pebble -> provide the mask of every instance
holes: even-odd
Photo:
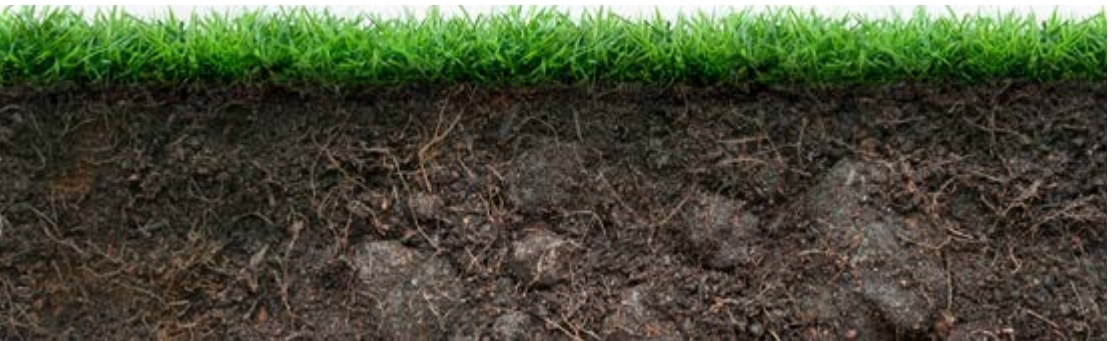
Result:
[[[750,335],[754,336],[755,337],[759,337],[763,335],[764,333],[764,326],[761,324],[757,322],[753,322],[748,325],[747,329]]]

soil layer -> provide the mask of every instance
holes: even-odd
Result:
[[[0,338],[326,338],[652,339],[719,338],[785,340],[1105,338],[1106,84],[993,84],[962,86],[895,85],[837,90],[780,89],[720,90],[678,89],[399,89],[341,97],[240,90],[210,92],[98,91],[8,93],[0,104]]]

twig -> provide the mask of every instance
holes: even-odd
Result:
[[[86,256],[86,252],[75,245],[72,241],[59,239],[53,232],[52,234],[50,227],[58,230],[58,226],[56,222],[34,207],[28,205],[28,209],[30,210],[38,216],[50,226],[43,225],[42,229],[45,235],[51,240],[57,243],[71,248],[83,257]]]
[[[1062,328],[1056,323],[1037,313],[1029,309],[1024,309],[1024,312],[1047,324],[1055,329],[1056,332]]]
[[[715,165],[720,166],[728,166],[733,164],[746,163],[750,163],[762,165],[768,163],[763,160],[757,158],[742,156],[738,156],[736,157],[727,159],[720,161]]]
[[[562,332],[565,335],[571,339],[577,341],[583,341],[583,338],[572,332],[563,326],[559,323],[557,323],[546,317],[541,317],[547,324],[556,328]]]
[[[658,221],[651,226],[652,229],[648,243],[651,245],[657,233],[657,229],[661,226],[669,222],[686,204],[694,193],[690,191],[662,220]]]
[[[1014,245],[1009,245],[1008,250],[1008,254],[1009,258],[1012,262],[1015,267],[1010,273],[1014,274],[1018,273],[1022,268],[1022,262],[1015,256],[1014,251],[1015,248]]]
[[[456,117],[444,131],[440,131],[439,128],[443,115],[443,113],[446,109],[448,103],[445,103],[438,118],[438,125],[437,130],[434,134],[433,138],[419,149],[418,156],[423,162],[426,158],[426,155],[429,149],[441,142],[446,138],[460,121],[462,118],[462,113],[456,116]]]
[[[580,124],[579,115],[579,111],[574,108],[572,108],[573,118],[577,136],[579,141],[582,142],[583,140],[582,132]]]
[[[3,239],[4,231],[6,227],[10,227],[11,224],[9,220],[1,213],[0,214],[0,240],[2,240]]]

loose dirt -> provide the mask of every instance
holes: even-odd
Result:
[[[253,90],[199,91],[109,90],[7,92],[0,110],[0,338],[60,338],[547,339],[646,339],[723,338],[776,340],[983,339],[1101,338],[1105,336],[1106,84],[1032,84],[1003,82],[979,85],[898,85],[842,89],[505,89],[451,88],[393,89],[343,96]]]

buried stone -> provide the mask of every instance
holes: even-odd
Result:
[[[531,316],[521,311],[509,311],[499,316],[494,322],[492,327],[494,336],[501,340],[525,340],[530,339],[530,331],[534,329],[536,324]]]
[[[407,201],[408,208],[414,219],[425,221],[437,219],[438,214],[442,213],[444,206],[442,199],[437,195],[425,193],[418,193],[409,197]]]
[[[759,221],[758,217],[744,210],[738,201],[716,195],[703,195],[692,207],[685,219],[686,236],[693,249],[697,252],[705,266],[720,270],[727,270],[752,259],[756,250],[750,243],[759,231]]]
[[[849,258],[855,278],[842,286],[855,293],[875,307],[885,320],[899,331],[922,331],[929,327],[944,288],[944,274],[936,259],[929,253],[921,251],[918,247],[902,245],[900,235],[905,239],[915,238],[923,234],[904,223],[904,219],[874,205],[870,198],[889,177],[884,167],[871,163],[843,160],[830,169],[817,186],[810,191],[805,198],[804,210],[820,228],[826,239],[840,245]]]
[[[831,329],[824,331],[837,335],[843,335],[842,339],[853,340],[880,340],[893,339],[897,337],[890,325],[883,320],[874,317],[877,313],[865,298],[851,290],[835,286],[828,286],[824,283],[807,283],[798,286],[798,297],[794,302],[798,315],[803,317],[803,322],[815,325],[825,325]],[[828,340],[832,338],[818,337],[811,339]]]
[[[527,228],[524,232],[523,237],[513,243],[510,260],[510,268],[514,276],[520,281],[531,286],[548,286],[558,284],[565,279],[570,269],[566,262],[570,259],[575,247],[571,242],[548,230],[546,224],[540,223]]]
[[[587,188],[583,183],[588,177],[584,170],[579,148],[575,144],[554,142],[526,151],[514,160],[514,167],[505,178],[508,184],[508,197],[515,206],[524,213],[537,213],[557,209],[569,209],[586,204],[582,196],[576,194],[579,190]]]
[[[668,340],[681,339],[681,333],[675,324],[651,307],[651,293],[647,285],[643,285],[627,289],[621,294],[619,303],[605,319],[603,323],[603,331],[608,339],[617,339]]]
[[[359,276],[364,285],[365,291],[375,298],[380,317],[382,336],[390,339],[427,338],[445,334],[459,314],[459,304],[463,299],[463,288],[453,267],[443,258],[425,255],[394,241],[380,241],[367,244],[358,254],[355,260]]]

